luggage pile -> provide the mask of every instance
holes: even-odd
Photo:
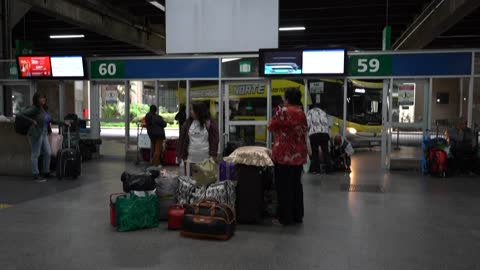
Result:
[[[422,146],[424,154],[422,161],[422,169],[424,174],[428,174],[432,176],[443,177],[447,177],[450,173],[448,166],[448,157],[449,147],[448,143],[445,139],[441,138],[437,138],[431,139],[428,135],[423,138]]]
[[[261,223],[265,216],[274,216],[276,211],[276,194],[273,181],[273,164],[270,158],[271,154],[268,149],[259,147],[243,147],[238,149],[218,164],[209,160],[194,165],[184,164],[180,169],[183,175],[179,176],[175,173],[153,167],[141,173],[132,173],[124,172],[121,177],[124,193],[112,194],[110,198],[110,212],[111,224],[116,227],[118,231],[127,231],[158,227],[161,221],[167,221],[167,228],[171,230],[180,230],[180,234],[185,237],[206,238],[224,240],[230,239],[234,235],[236,223]]]
[[[203,172],[204,177],[210,175],[214,179],[202,179],[212,184],[205,185],[199,184],[191,176],[180,176],[176,174],[159,168],[152,167],[141,173],[132,173],[124,172],[121,177],[122,184],[124,193],[115,193],[110,196],[110,224],[121,232],[159,227],[160,221],[168,221],[168,230],[180,230],[182,236],[228,240],[234,233],[236,221],[234,208],[235,202],[235,182],[228,180],[217,182],[217,175]]]

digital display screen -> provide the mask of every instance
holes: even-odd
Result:
[[[282,51],[278,51],[272,50],[270,51],[264,51],[262,59],[263,71],[263,75],[302,75],[302,50],[295,50],[287,51],[289,50]]]
[[[346,51],[343,49],[326,49],[324,50],[304,50],[302,58],[303,62],[303,74],[336,74],[343,75],[345,72],[345,63]]]
[[[263,76],[273,76],[277,77],[288,76],[317,75],[345,75],[346,50],[342,48],[328,48],[326,49],[293,49],[289,50],[271,49],[260,50],[260,74]]]
[[[51,56],[52,77],[56,78],[54,77],[82,78],[85,76],[84,69],[84,62],[82,56]]]
[[[51,77],[51,65],[49,56],[18,56],[18,63],[19,74],[18,72],[20,78],[47,78]]]

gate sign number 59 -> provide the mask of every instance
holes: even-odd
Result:
[[[353,55],[349,56],[349,75],[354,76],[390,76],[392,72],[392,59],[391,55],[380,55]]]
[[[116,78],[121,79],[125,77],[124,66],[125,65],[123,60],[115,60],[107,61],[103,60],[99,60],[97,61],[92,61],[91,68],[92,76],[90,76],[94,79]]]
[[[380,68],[380,63],[379,59],[374,58],[368,59],[360,59],[362,58],[358,59],[358,71],[359,73],[363,73],[367,72],[374,73],[378,72]]]

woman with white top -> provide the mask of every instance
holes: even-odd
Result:
[[[187,163],[192,164],[199,163],[210,158],[216,159],[218,153],[219,137],[218,128],[211,118],[210,114],[207,107],[204,102],[192,103],[190,111],[190,117],[181,128],[179,142],[177,148],[177,157]]]

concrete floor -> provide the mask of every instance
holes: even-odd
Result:
[[[119,176],[123,170],[134,168],[132,163],[125,163],[122,158],[108,155],[97,161],[84,164],[82,177],[75,181],[52,181],[42,184],[33,183],[30,179],[0,177],[0,203],[13,204],[10,208],[0,210],[0,269],[238,269],[402,269],[480,269],[478,257],[480,249],[480,182],[478,178],[463,178],[439,179],[422,176],[414,172],[383,173],[379,171],[379,152],[362,152],[354,157],[352,175],[337,174],[326,176],[304,175],[305,213],[304,224],[296,227],[254,226],[239,226],[235,236],[228,242],[207,241],[183,238],[176,232],[166,230],[166,224],[162,223],[159,228],[120,234],[109,226],[108,194],[121,191]],[[385,192],[349,192],[342,190],[346,183],[367,191],[376,185]]]

